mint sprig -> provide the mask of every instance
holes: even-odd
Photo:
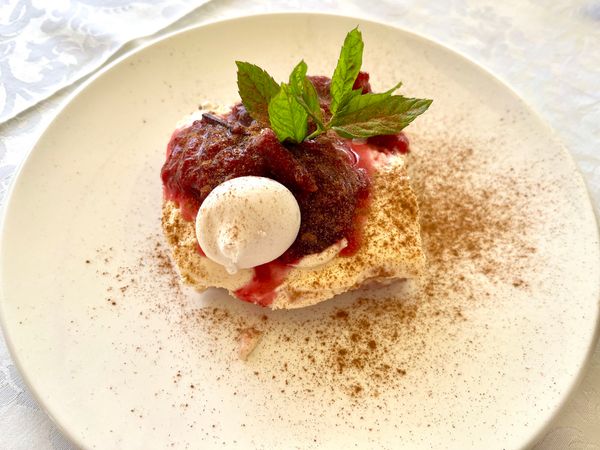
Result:
[[[361,89],[352,89],[360,71],[364,46],[360,31],[356,27],[347,34],[331,81],[330,90],[331,100],[330,107],[331,117],[325,124],[316,89],[306,75],[308,65],[302,60],[294,67],[287,83],[277,84],[269,74],[258,66],[246,62],[236,61],[238,69],[238,89],[244,105],[254,119],[264,124],[269,124],[281,142],[286,141],[297,143],[331,130],[346,138],[366,138],[372,136],[398,133],[418,116],[426,111],[433,101],[428,99],[409,98],[399,95],[392,95],[402,84],[401,82],[385,92],[363,94]],[[307,137],[309,116],[314,125],[314,131]]]
[[[256,65],[249,63],[240,61],[236,61],[237,69],[237,77],[238,91],[245,107],[254,119],[264,124],[269,124],[268,106],[271,100],[276,96],[280,89],[279,85],[267,72]]]

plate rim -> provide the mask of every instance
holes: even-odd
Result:
[[[53,116],[17,166],[4,197],[5,201],[0,213],[0,329],[4,337],[9,354],[27,388],[42,410],[67,439],[78,447],[86,449],[85,443],[78,440],[75,435],[56,419],[29,378],[28,374],[24,369],[11,337],[7,330],[7,323],[4,311],[5,299],[4,289],[3,244],[6,238],[6,221],[14,202],[14,190],[25,169],[31,162],[31,157],[38,145],[45,137],[49,128],[55,124],[70,103],[98,79],[125,61],[150,47],[178,36],[203,28],[251,19],[288,16],[298,18],[319,16],[334,19],[354,19],[359,23],[386,27],[417,38],[428,43],[432,43],[475,67],[499,84],[521,102],[527,110],[552,138],[565,156],[572,168],[576,178],[575,182],[586,192],[586,207],[591,209],[595,222],[596,252],[600,257],[600,210],[593,201],[588,184],[575,159],[562,138],[558,133],[527,100],[522,97],[507,81],[465,53],[429,35],[409,29],[389,21],[372,18],[360,18],[352,14],[299,10],[293,11],[275,10],[267,13],[255,12],[247,14],[238,14],[201,23],[195,23],[154,38],[148,35],[139,38],[151,38],[138,46],[127,51],[111,61],[110,59],[93,72],[64,99],[60,102]],[[587,374],[595,348],[600,338],[600,307],[596,314],[594,330],[577,374],[573,378],[562,396],[546,419],[519,449],[526,450],[536,443],[548,430],[555,419],[569,402]],[[136,39],[126,42],[122,47],[130,44]]]

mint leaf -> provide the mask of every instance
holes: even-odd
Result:
[[[279,92],[280,88],[273,78],[265,71],[256,65],[249,63],[240,61],[236,61],[237,69],[237,79],[238,89],[242,102],[252,117],[256,120],[264,124],[269,124],[268,106],[272,98]]]
[[[323,122],[322,113],[317,92],[313,85],[307,77],[306,79],[307,65],[302,59],[290,74],[289,83],[290,89],[296,100],[305,110],[315,123],[317,127],[317,130],[321,131],[325,128]]]
[[[293,94],[290,86],[282,82],[280,90],[271,100],[268,106],[268,111],[271,127],[281,142],[288,140],[294,143],[301,143],[307,134],[307,121],[308,115],[304,108],[298,102]]]
[[[303,88],[303,80],[305,79],[307,71],[307,64],[302,59],[294,68],[291,73],[289,77],[289,85],[292,91],[296,95],[301,95]]]
[[[364,138],[372,136],[398,133],[418,116],[427,110],[433,100],[409,98],[398,95],[390,95],[390,91],[379,94],[366,94],[354,97],[333,117],[329,126],[341,136],[347,138]]]
[[[307,111],[314,121],[316,125],[322,129],[324,128],[322,113],[321,109],[318,95],[316,90],[314,86],[308,78],[304,78],[304,86],[303,94],[302,98],[308,107]]]
[[[347,93],[352,91],[352,88],[360,70],[362,63],[362,57],[364,45],[361,33],[357,27],[348,33],[344,41],[337,64],[331,82],[330,91],[332,100],[330,107],[331,114],[335,114],[339,108],[343,106],[342,100]]]
[[[355,90],[351,90],[345,93],[340,101],[340,105],[344,105],[344,106],[351,100],[355,97],[362,95],[362,91],[361,89],[357,89]]]

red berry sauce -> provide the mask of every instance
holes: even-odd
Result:
[[[241,288],[235,291],[236,297],[244,301],[256,304],[262,306],[269,306],[273,301],[276,295],[276,288],[282,283],[293,266],[277,260],[261,265],[254,268],[254,272],[252,280],[247,284]]]

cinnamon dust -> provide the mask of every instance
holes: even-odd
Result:
[[[403,387],[408,377],[424,370],[438,370],[422,364],[435,341],[431,336],[449,334],[468,324],[469,314],[462,307],[465,303],[493,301],[493,292],[474,287],[474,280],[486,279],[491,287],[498,284],[520,290],[529,289],[528,260],[537,252],[530,235],[533,218],[528,206],[533,190],[517,172],[495,173],[487,164],[485,158],[475,153],[469,143],[421,141],[419,147],[407,160],[411,183],[418,200],[423,243],[427,261],[427,273],[418,291],[405,290],[402,296],[385,295],[374,298],[371,294],[378,291],[362,290],[356,300],[344,306],[336,306],[335,299],[321,311],[328,311],[301,319],[294,311],[273,315],[258,308],[243,314],[225,304],[218,307],[190,308],[190,301],[182,291],[161,235],[150,236],[152,251],[140,258],[139,264],[153,265],[151,270],[170,287],[170,295],[154,302],[152,312],[178,316],[179,337],[193,344],[189,351],[201,352],[211,358],[222,358],[223,348],[234,348],[239,335],[250,328],[270,338],[261,340],[251,358],[246,363],[253,376],[265,383],[281,383],[282,392],[292,395],[314,395],[324,389],[359,401],[366,396],[378,397]],[[136,268],[119,268],[116,274],[97,266],[97,272],[113,278],[115,287],[107,290],[107,297],[119,305],[141,285],[136,278]],[[416,205],[406,204],[406,197],[400,195],[392,206],[416,214]],[[85,264],[95,268],[95,262],[106,255],[98,255]]]

